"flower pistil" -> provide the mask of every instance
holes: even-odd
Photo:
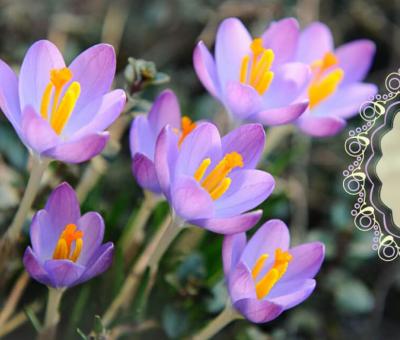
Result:
[[[67,259],[76,262],[80,255],[83,245],[83,231],[77,230],[76,224],[68,224],[63,231],[58,241],[53,254],[53,259]],[[75,246],[72,251],[72,245],[73,241]]]
[[[311,68],[314,74],[314,76],[312,80],[308,90],[309,100],[309,105],[311,109],[333,94],[343,79],[344,75],[344,72],[341,68],[337,67],[338,63],[337,57],[331,52],[327,52],[321,60],[317,60],[311,64]]]
[[[247,55],[242,59],[240,74],[240,82],[243,84],[247,84],[253,87],[260,95],[264,94],[269,87],[273,79],[274,73],[270,70],[272,63],[274,59],[274,52],[270,49],[265,49],[263,46],[263,42],[261,38],[257,38],[252,41],[250,48],[253,56]]]
[[[215,167],[202,182],[201,184],[204,189],[209,192],[213,200],[216,200],[222,196],[229,188],[231,183],[231,179],[227,176],[234,168],[239,167],[243,167],[243,158],[238,152],[232,152],[225,155],[224,157]],[[211,162],[211,158],[205,158],[202,162],[194,174],[194,178],[199,182],[201,181]]]
[[[77,81],[72,82],[61,98],[62,91],[66,84],[72,79],[73,75],[67,67],[60,69],[52,69],[50,72],[50,81],[46,87],[42,97],[40,112],[43,118],[47,120],[50,119],[50,124],[55,132],[60,135],[71,115],[77,101],[80,95],[80,85]],[[49,107],[51,103],[50,116],[49,113]]]
[[[287,251],[283,251],[278,247],[275,252],[275,257],[274,262],[271,268],[267,272],[258,282],[256,281],[264,266],[265,262],[269,256],[268,254],[262,254],[257,260],[255,264],[252,269],[252,275],[253,279],[256,283],[256,293],[258,299],[262,299],[266,297],[274,286],[286,272],[289,263],[292,259],[292,255]]]

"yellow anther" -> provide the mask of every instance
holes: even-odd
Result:
[[[248,55],[244,56],[242,60],[240,72],[240,82],[252,86],[261,96],[268,88],[273,78],[273,73],[270,69],[272,65],[274,58],[274,52],[270,49],[265,49],[263,46],[263,42],[261,38],[258,38],[253,40],[250,47],[252,54],[252,59],[250,65],[250,56]]]
[[[41,103],[41,107],[40,111],[43,118],[47,120],[48,118],[48,109],[51,98],[52,90],[53,86],[52,83],[49,83],[46,87],[43,95]]]
[[[318,80],[313,81],[308,90],[309,101],[309,105],[311,109],[330,96],[334,93],[339,85],[343,79],[344,75],[344,70],[337,68],[321,79],[316,79]]]
[[[258,299],[262,299],[267,296],[276,283],[278,282],[285,273],[288,267],[289,263],[292,259],[292,255],[287,251],[283,251],[278,247],[275,252],[275,257],[274,262],[271,268],[256,284],[256,292]],[[267,258],[268,258],[268,254],[262,254],[259,258],[254,266],[252,270],[252,276],[255,281],[261,272]]]
[[[253,266],[252,271],[252,276],[254,280],[257,278],[261,271],[263,267],[266,260],[268,259],[269,255],[267,254],[262,254],[257,260],[255,265]]]
[[[82,238],[78,238],[75,242],[75,247],[73,252],[70,256],[70,260],[74,262],[76,262],[81,252],[83,246],[83,242]]]
[[[62,98],[60,98],[64,87],[70,82],[73,76],[72,71],[65,67],[61,69],[54,69],[50,71],[50,81],[46,87],[42,97],[40,109],[41,116],[45,119],[50,120],[50,124],[57,134],[61,134],[62,131],[71,115],[80,94],[80,84],[77,82],[73,82],[69,87]],[[49,111],[49,106],[52,103],[50,114]]]
[[[232,170],[237,167],[243,167],[243,160],[241,155],[237,152],[233,152],[225,155],[225,156],[210,173],[205,179],[202,184],[202,185],[207,191],[211,193]]]
[[[229,188],[231,183],[231,178],[226,177],[234,168],[239,167],[243,167],[243,161],[242,156],[236,152],[232,152],[227,154],[208,175],[200,185],[211,195],[212,199],[216,200],[222,196]],[[211,159],[207,158],[202,161],[202,162],[195,172],[194,177],[200,183],[204,175],[211,163]]]
[[[227,177],[222,180],[222,182],[212,191],[211,191],[210,195],[213,200],[216,200],[220,198],[229,188],[231,184],[231,179],[228,177]]]
[[[186,137],[195,129],[197,125],[188,117],[187,116],[183,116],[181,120],[181,134],[178,143],[179,147],[180,146]]]
[[[247,81],[248,66],[249,66],[250,57],[248,55],[244,57],[241,64],[240,77],[240,82],[242,83],[246,83]]]
[[[196,180],[197,181],[201,181],[207,169],[211,163],[211,159],[207,158],[208,159],[204,159],[196,171],[194,175],[194,177]]]
[[[56,133],[60,134],[68,121],[71,115],[80,94],[80,84],[77,82],[73,82],[68,89],[65,94],[56,112],[52,115],[51,120],[51,125]]]
[[[64,229],[61,234],[53,253],[53,259],[68,259],[74,262],[76,262],[80,255],[83,247],[83,231],[76,231],[77,227],[73,224],[68,224]],[[71,254],[72,246],[73,242],[75,242],[75,247]]]

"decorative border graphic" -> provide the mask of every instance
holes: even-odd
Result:
[[[345,142],[346,153],[354,159],[343,173],[344,178],[343,183],[344,190],[349,194],[358,197],[351,211],[356,226],[360,231],[373,231],[373,240],[372,249],[377,252],[381,259],[388,262],[397,259],[400,255],[400,227],[394,224],[391,210],[383,204],[380,198],[381,182],[376,174],[376,165],[382,155],[380,147],[380,140],[393,124],[393,119],[400,110],[400,70],[388,75],[385,81],[386,93],[382,95],[378,94],[369,101],[364,103],[360,109],[360,115],[365,123],[354,130],[349,131],[349,136]]]

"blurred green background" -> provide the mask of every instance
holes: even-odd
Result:
[[[218,23],[227,16],[239,16],[256,36],[273,20],[288,16],[297,17],[303,27],[317,18],[331,26],[337,45],[358,38],[369,38],[377,43],[377,56],[367,81],[377,83],[383,92],[385,75],[398,69],[400,57],[400,2],[385,0],[354,1],[336,0],[273,1],[161,0],[108,1],[100,0],[76,1],[56,0],[39,1],[23,0],[0,0],[0,58],[18,69],[28,47],[38,39],[49,38],[63,51],[67,61],[88,47],[99,42],[108,42],[114,45],[118,56],[118,75],[115,86],[126,87],[123,71],[130,56],[155,62],[158,70],[170,76],[170,83],[160,86],[150,86],[134,98],[133,109],[113,127],[113,139],[102,157],[77,167],[53,163],[34,206],[35,210],[42,207],[50,190],[64,179],[79,190],[83,211],[97,210],[105,217],[107,229],[105,239],[118,242],[126,225],[133,219],[143,199],[143,193],[131,176],[127,126],[135,113],[146,111],[154,98],[165,87],[171,87],[178,95],[184,115],[223,123],[222,108],[203,89],[192,68],[192,52],[197,40],[202,39],[211,47]],[[352,339],[398,339],[400,331],[400,264],[382,262],[371,249],[372,234],[355,230],[350,214],[352,199],[342,189],[342,172],[350,161],[344,150],[346,131],[334,138],[313,140],[297,133],[288,135],[260,166],[273,174],[279,183],[272,197],[263,204],[264,214],[262,221],[272,218],[282,218],[290,227],[294,244],[310,240],[322,240],[327,246],[327,258],[317,279],[317,290],[305,303],[265,325],[253,325],[245,321],[234,322],[217,335],[216,339]],[[154,289],[148,299],[143,287],[129,310],[120,316],[110,339],[121,333],[127,339],[184,338],[203,326],[223,308],[226,298],[221,265],[221,237],[191,227],[181,235],[162,262]],[[118,251],[113,266],[105,275],[67,291],[61,306],[62,318],[59,331],[59,339],[79,339],[77,328],[87,334],[93,329],[94,315],[103,313],[122,284],[127,267]],[[0,115],[0,233],[4,231],[10,222],[21,197],[29,174],[28,154],[5,117]],[[31,281],[23,294],[16,313],[24,309],[41,320],[47,291],[41,284]],[[10,277],[0,279],[0,309],[22,272],[20,257],[9,265]],[[146,227],[145,244],[168,212],[167,204],[160,203]],[[34,329],[31,320],[9,334],[5,339],[33,339]],[[29,242],[26,225],[24,238],[19,251],[20,256]],[[356,126],[361,123],[354,118],[349,126]]]

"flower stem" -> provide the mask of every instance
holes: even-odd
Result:
[[[140,281],[147,268],[150,268],[152,277],[156,275],[158,264],[159,261],[173,241],[182,229],[183,223],[180,219],[173,217],[171,219],[167,219],[168,223],[163,223],[163,224],[154,237],[146,247],[137,261],[130,271],[121,289],[103,316],[102,321],[104,326],[109,326],[119,311],[130,303],[137,290]]]
[[[215,335],[227,325],[233,321],[241,318],[240,314],[235,310],[229,302],[223,311],[191,339],[196,340],[205,340],[209,339]]]
[[[270,128],[267,132],[267,140],[264,149],[262,158],[264,159],[268,158],[273,151],[286,139],[289,138],[291,134],[295,131],[295,129],[293,125],[285,125],[281,126],[278,126]]]
[[[139,246],[144,240],[144,228],[152,212],[156,206],[159,201],[158,197],[151,192],[145,191],[144,194],[144,199],[139,209],[139,210],[133,212],[131,217],[129,218],[128,225],[124,228],[124,232],[120,240],[123,253],[124,257],[127,261],[125,262],[129,263],[129,260],[133,258]]]
[[[23,197],[16,214],[11,225],[7,231],[5,237],[8,241],[15,242],[18,238],[22,229],[25,220],[35,198],[40,186],[41,180],[50,160],[46,159],[40,159],[36,157],[32,157],[32,167],[30,177]]]
[[[42,329],[38,336],[38,340],[52,340],[56,338],[56,332],[60,317],[59,310],[61,299],[65,290],[63,289],[58,289],[49,287],[49,292],[46,310],[44,324]]]

